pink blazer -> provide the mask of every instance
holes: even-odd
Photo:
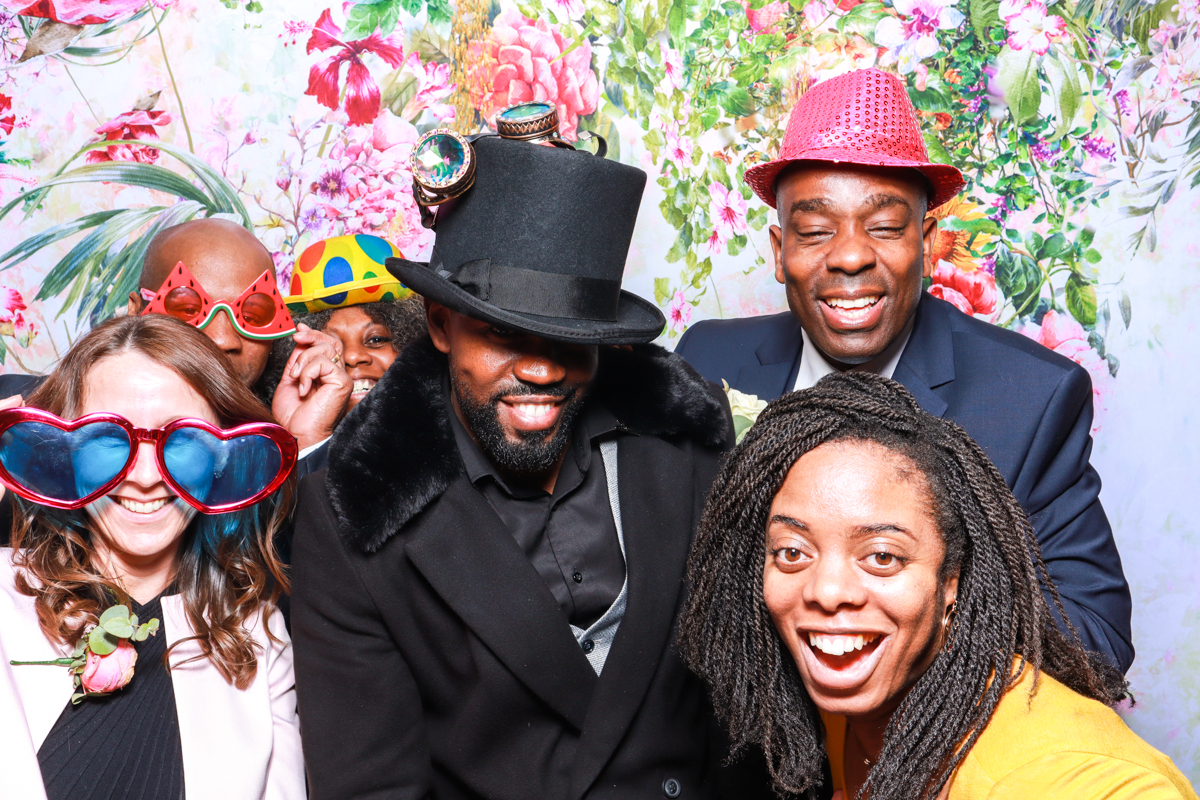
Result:
[[[259,618],[255,618],[252,634],[261,647],[257,676],[245,691],[228,684],[206,658],[171,669],[180,728],[187,800],[300,800],[307,796],[295,696],[291,644],[278,609],[270,616],[270,628],[283,643],[271,643]],[[48,660],[68,655],[71,648],[54,646],[44,637],[36,617],[33,598],[17,593],[11,548],[0,548],[0,748],[4,764],[0,795],[5,800],[44,800],[45,794],[36,753],[68,702],[72,689],[67,668],[51,666],[10,666],[10,660]],[[193,634],[180,598],[172,596],[162,599],[165,630],[170,645]],[[177,646],[170,657],[173,665],[200,652],[194,641]]]

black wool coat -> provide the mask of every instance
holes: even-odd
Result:
[[[702,682],[685,669],[674,649],[676,620],[683,603],[685,559],[711,482],[733,435],[725,398],[678,357],[653,345],[603,349],[592,401],[603,402],[620,422],[618,449],[619,492],[628,566],[628,606],[601,676],[595,675],[551,593],[484,497],[469,482],[455,443],[443,389],[446,361],[425,338],[407,348],[371,393],[340,426],[329,448],[329,468],[305,479],[296,516],[292,612],[298,698],[312,798],[526,799],[767,797],[759,770],[719,768],[725,754]]]

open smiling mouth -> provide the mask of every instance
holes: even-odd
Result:
[[[868,660],[885,637],[879,634],[821,634],[810,632],[807,635],[809,646],[817,660],[826,667],[835,670],[848,670],[861,662]]]
[[[148,515],[158,511],[175,499],[173,498],[161,498],[145,502],[136,501],[126,498],[113,498],[125,509],[135,514],[141,514]]]
[[[828,310],[830,314],[843,324],[851,325],[869,320],[883,295],[867,295],[855,299],[837,298],[824,298],[820,301]]]

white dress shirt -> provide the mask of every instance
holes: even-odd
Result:
[[[800,390],[810,388],[826,375],[841,371],[827,360],[825,356],[812,342],[807,332],[802,328],[803,347],[801,353],[801,360],[794,390]],[[900,334],[884,351],[869,361],[850,367],[848,371],[870,372],[891,378],[911,335],[913,323],[912,318]]]

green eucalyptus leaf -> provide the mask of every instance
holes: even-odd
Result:
[[[92,652],[99,656],[105,656],[114,651],[119,643],[117,638],[108,633],[103,627],[95,627],[89,635],[89,646]]]
[[[131,625],[129,619],[117,617],[103,622],[102,626],[107,633],[119,638],[128,638],[132,636],[134,632],[134,626]]]
[[[131,614],[129,617],[129,621],[132,626],[136,627],[139,623],[138,616],[135,614]]]
[[[128,607],[124,605],[114,605],[105,610],[99,617],[99,624],[102,625],[111,620],[120,619],[128,621],[130,611]]]

